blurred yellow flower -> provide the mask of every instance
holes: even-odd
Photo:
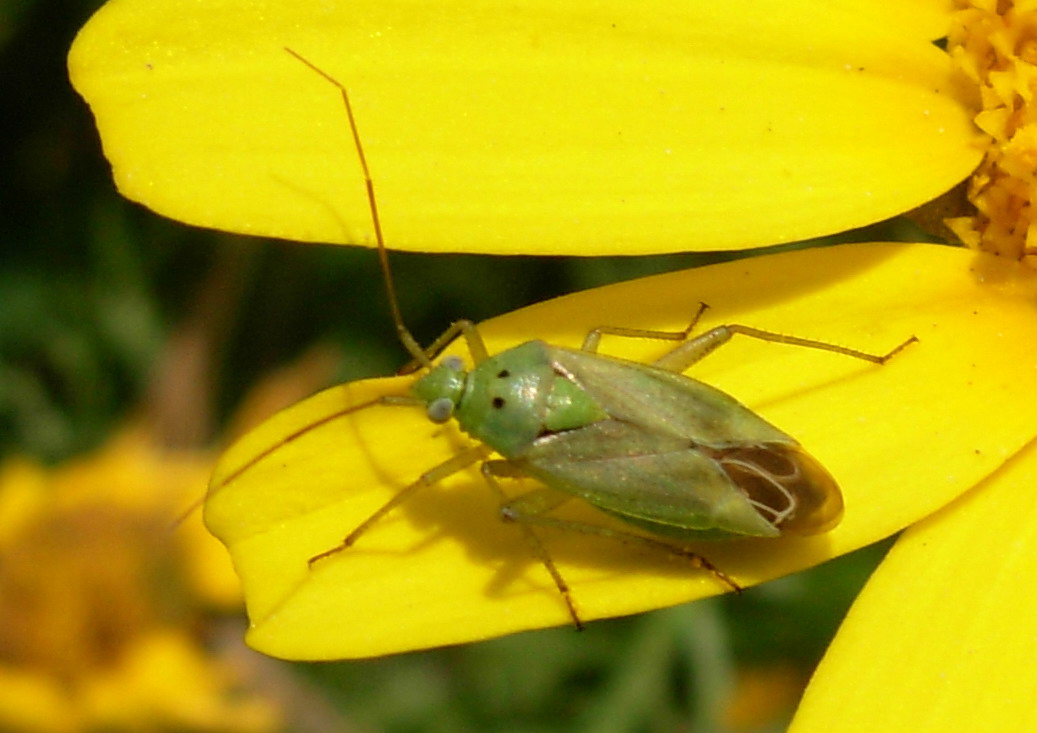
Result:
[[[175,531],[170,521],[203,491],[211,465],[210,455],[194,453],[169,454],[152,445],[147,431],[137,428],[124,431],[97,453],[52,470],[25,459],[9,459],[0,469],[0,638],[0,729],[41,731],[126,730],[270,731],[277,727],[277,710],[243,686],[242,671],[206,650],[206,640],[198,634],[206,614],[237,609],[240,599],[236,580],[220,546],[205,533],[196,514]]]

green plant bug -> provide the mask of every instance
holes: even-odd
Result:
[[[389,307],[400,340],[413,360],[400,373],[417,373],[409,395],[384,395],[336,413],[332,420],[375,406],[421,406],[432,423],[456,422],[476,443],[416,478],[349,533],[341,543],[308,559],[311,567],[348,549],[371,527],[415,493],[478,463],[486,483],[500,500],[500,517],[520,529],[532,552],[549,573],[576,627],[583,627],[572,593],[536,530],[546,526],[661,549],[707,571],[732,590],[740,590],[737,581],[680,542],[692,540],[818,534],[832,529],[841,519],[844,503],[835,479],[798,442],[725,393],[681,373],[737,335],[832,352],[882,365],[916,339],[914,335],[883,356],[736,324],[722,325],[690,337],[707,305],[701,303],[687,328],[673,332],[606,326],[590,330],[579,349],[533,340],[490,355],[475,324],[462,319],[424,349],[407,329],[400,310],[378,212],[375,190],[346,86],[293,50],[286,51],[335,86],[341,94],[362,173]],[[678,345],[649,364],[598,354],[602,335],[672,341]],[[629,530],[555,518],[551,512],[572,500],[583,501],[629,525]],[[323,424],[314,423],[258,455],[220,482],[225,486],[285,443]],[[499,480],[531,477],[542,487],[509,499]],[[474,366],[468,369],[458,357],[437,358],[456,337],[464,338]]]

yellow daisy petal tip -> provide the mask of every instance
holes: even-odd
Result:
[[[904,533],[862,591],[813,678],[790,730],[797,732],[837,730],[849,733],[879,731],[934,733],[950,730],[991,730],[1020,733],[1037,729],[1037,709],[1034,704],[1037,640],[1031,630],[1037,607],[1033,584],[1037,574],[1037,508],[1033,500],[1033,487],[1037,481],[1037,445],[1032,440],[961,498]],[[905,664],[903,651],[909,647],[917,663]]]
[[[547,3],[531,0],[492,9],[457,0],[436,3],[436,13],[414,13],[410,2],[371,0],[335,5],[269,3],[257,14],[252,3],[189,4],[176,0],[124,0],[104,6],[79,34],[69,56],[70,79],[91,106],[120,192],[164,215],[206,227],[306,241],[372,243],[372,229],[360,170],[337,89],[283,51],[292,48],[350,88],[390,247],[402,249],[535,254],[626,254],[735,248],[799,240],[860,226],[915,207],[961,181],[979,161],[976,133],[948,57],[918,32],[890,33],[880,13],[825,3],[760,0],[749,14],[735,4],[648,2]]]
[[[885,537],[936,510],[976,482],[1033,434],[1035,417],[1018,409],[1037,350],[1031,341],[1003,337],[1033,329],[1032,274],[1011,262],[936,246],[858,245],[765,257],[636,281],[579,294],[504,316],[479,326],[492,354],[531,338],[577,347],[589,330],[603,323],[667,330],[683,328],[700,299],[712,305],[703,327],[730,322],[882,352],[914,334],[920,341],[884,367],[788,345],[736,341],[693,367],[690,375],[730,393],[801,442],[839,481],[846,502],[845,518],[832,531],[817,537],[695,543],[694,547],[743,586],[787,574]],[[276,416],[225,452],[213,478],[206,510],[207,525],[229,548],[243,582],[252,627],[247,640],[257,649],[276,656],[312,659],[365,657],[479,639],[569,621],[564,602],[516,528],[500,524],[497,502],[474,467],[417,492],[364,533],[356,545],[310,567],[308,560],[331,549],[405,485],[471,444],[451,425],[433,426],[416,409],[377,407],[349,413],[351,407],[388,394],[406,394],[410,377],[334,387]],[[584,620],[637,612],[724,592],[716,578],[653,552],[571,532],[547,532],[543,540]],[[606,338],[601,352],[647,362],[667,349],[652,340]],[[586,520],[591,509],[573,507],[573,517]]]

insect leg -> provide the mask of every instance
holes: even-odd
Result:
[[[583,630],[583,623],[579,616],[568,585],[560,573],[540,539],[527,523],[517,522],[519,527],[531,550],[551,576],[567,607],[569,613],[577,630]],[[501,503],[501,515],[506,522],[514,519],[508,512],[508,508],[515,500],[509,499],[495,477],[519,477],[524,475],[515,469],[508,461],[486,461],[482,467],[482,473],[488,484],[496,493]],[[569,498],[561,494],[544,512],[556,507]],[[531,492],[536,495],[549,495],[546,490]],[[554,495],[559,492],[549,492]]]
[[[491,451],[486,446],[478,445],[461,452],[424,473],[416,480],[401,490],[359,525],[338,545],[309,559],[308,564],[312,567],[316,562],[339,553],[349,548],[374,524],[421,489],[433,485],[450,476],[487,457]]]
[[[375,406],[399,406],[408,407],[423,406],[423,402],[413,397],[405,395],[383,395],[376,398],[338,410],[304,426],[285,436],[252,457],[246,462],[227,475],[220,478],[219,482],[211,484],[207,494],[211,495],[235,480],[254,466],[284,446],[291,443],[316,429],[336,420]]]
[[[600,342],[601,336],[606,334],[629,338],[636,338],[675,341],[685,341],[694,329],[703,314],[709,307],[706,303],[700,303],[699,308],[686,328],[680,331],[667,331],[610,326],[600,326],[593,329],[588,333],[582,345],[580,350],[596,353]]]
[[[654,365],[671,371],[682,372],[732,339],[734,335],[739,334],[764,341],[803,347],[832,352],[882,365],[910,344],[918,341],[917,337],[912,336],[887,353],[878,355],[817,340],[802,338],[755,328],[738,324],[729,324],[716,327],[679,346],[653,362]]]
[[[430,361],[438,356],[459,334],[463,336],[474,363],[478,364],[488,358],[488,353],[483,340],[475,324],[468,320],[460,320],[453,323],[424,350],[426,358]],[[405,375],[413,373],[425,366],[424,362],[415,358],[399,370],[397,375]]]
[[[548,493],[542,489],[516,497],[502,506],[502,514],[505,519],[516,522],[522,525],[531,524],[608,538],[625,544],[638,545],[661,551],[689,562],[694,566],[706,570],[718,580],[739,594],[743,590],[734,580],[702,555],[682,547],[654,538],[618,529],[546,516],[544,515],[558,506],[564,501],[545,499],[542,495]]]

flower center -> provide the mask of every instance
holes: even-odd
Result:
[[[1034,222],[1032,204],[1037,186],[1037,41],[1037,10],[1032,2],[1009,0],[957,0],[958,7],[948,41],[948,50],[959,67],[979,87],[981,110],[975,117],[976,125],[991,137],[984,159],[970,181],[968,195],[978,212],[973,216],[948,220],[947,224],[968,246],[1025,261],[1037,268],[1037,226]]]

